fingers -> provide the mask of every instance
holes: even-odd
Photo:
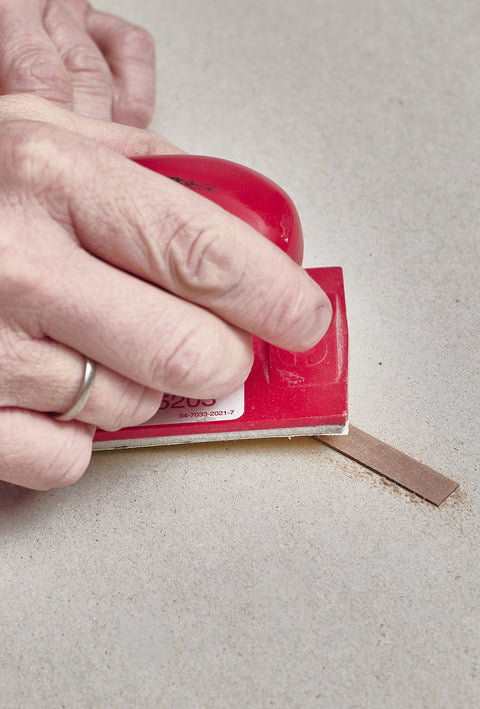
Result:
[[[112,116],[113,90],[113,81],[108,64],[98,46],[85,30],[85,21],[86,5],[85,1],[67,2],[56,1],[48,2],[43,17],[43,25],[58,53],[69,75],[73,93],[72,110],[80,114],[105,120],[110,120]]]
[[[86,17],[86,27],[90,35],[100,49],[109,65],[115,87],[111,118],[115,121],[142,128],[146,127],[150,121],[153,113],[155,97],[155,50],[153,37],[144,28],[130,24],[122,19],[90,8]]]
[[[12,325],[11,321],[7,327],[5,323],[0,328],[0,408],[15,407],[43,412],[66,412],[74,402],[80,387],[84,368],[84,359],[79,353],[48,339],[34,339],[24,332],[11,335]],[[125,426],[140,424],[152,416],[161,404],[162,393],[142,386],[101,365],[97,365],[93,387],[85,407],[76,418],[108,430],[116,430]]]
[[[54,104],[38,96],[21,94],[0,95],[0,122],[15,119],[20,120],[25,119],[50,123],[91,139],[125,156],[139,156],[185,152],[157,133],[128,126],[87,117],[75,113]]]
[[[306,349],[320,339],[331,316],[325,295],[290,258],[248,226],[183,186],[145,169],[93,141],[45,123],[9,120],[0,124],[0,153],[3,157],[0,184],[2,223],[0,298],[4,345],[0,355],[0,444],[7,455],[0,462],[0,478],[42,489],[71,483],[87,467],[93,424],[114,428],[147,419],[159,405],[163,390],[197,398],[219,397],[237,388],[246,379],[252,363],[251,332],[286,349]],[[77,396],[86,355],[98,363],[97,374],[87,405],[75,422],[52,421],[46,411],[68,411]]]
[[[89,252],[109,263],[155,284],[186,301],[202,306],[232,325],[286,349],[309,349],[323,336],[330,322],[331,308],[328,298],[306,273],[287,256],[250,227],[207,200],[169,179],[151,172],[111,152],[73,135],[56,133],[54,142],[45,125],[34,140],[26,138],[20,125],[14,128],[9,124],[16,157],[15,174],[8,174],[9,181],[23,179],[22,162],[28,153],[28,176],[35,194],[42,194],[45,207],[53,218],[69,225],[72,236]]]
[[[0,0],[0,94],[19,92],[35,94],[80,114],[104,120],[111,120],[142,128],[147,125],[153,112],[155,92],[155,63],[153,39],[147,31],[113,16],[93,10],[84,0]]]
[[[251,338],[206,310],[109,266],[80,249],[58,243],[51,247],[45,243],[45,258],[26,266],[37,271],[35,278],[29,278],[42,285],[17,294],[17,307],[28,317],[22,316],[20,324],[32,337],[41,334],[82,353],[125,378],[156,392],[170,391],[176,394],[200,398],[225,395],[238,388],[248,375],[252,363]],[[99,409],[94,407],[97,398],[93,398],[80,417],[100,425]],[[62,270],[46,284],[47,273],[52,271],[52,251],[62,264]],[[98,402],[110,407],[118,398],[97,389]],[[130,410],[124,409],[130,424],[132,412],[131,400],[134,395],[138,398],[139,389],[130,391]],[[74,397],[70,393],[60,411],[68,410]],[[78,364],[73,384],[78,391],[78,371],[82,367]],[[141,413],[153,399],[149,398],[144,403]],[[35,313],[36,305],[37,320],[31,321],[31,313]],[[114,380],[113,384],[118,392],[119,382]],[[148,410],[144,420],[155,412]],[[161,397],[153,401],[159,406]]]
[[[2,454],[0,461],[0,479],[15,484],[39,490],[44,490],[71,485],[85,472],[91,457],[94,427],[75,421],[67,424],[55,421],[50,416],[17,408],[0,408],[0,447]]]
[[[0,0],[0,93],[20,92],[34,93],[69,109],[73,108],[73,89],[68,72],[54,45],[43,27],[42,16],[44,3],[27,0],[17,0],[13,3],[8,0]]]
[[[218,396],[236,389],[248,375],[252,359],[250,337],[209,312],[111,266],[103,260],[93,257],[79,246],[76,235],[76,227],[68,214],[68,207],[58,189],[77,167],[67,161],[90,145],[93,157],[99,149],[109,155],[113,153],[71,134],[54,129],[61,142],[51,141],[52,126],[9,122],[0,128],[0,142],[8,145],[4,168],[0,176],[0,193],[5,195],[2,210],[3,239],[0,290],[0,306],[15,332],[19,330],[35,340],[49,338],[88,356],[105,367],[130,380],[159,393],[166,390],[193,396]],[[53,198],[50,214],[41,203],[46,191]],[[64,411],[71,406],[72,394],[67,404],[51,406],[53,410]],[[90,171],[83,176],[84,183],[91,180]],[[88,419],[99,425],[101,419],[97,416]],[[97,234],[98,242],[103,239],[100,228]],[[97,225],[92,221],[90,228],[97,231]],[[116,229],[122,232],[122,218]],[[90,168],[96,170],[95,160]]]

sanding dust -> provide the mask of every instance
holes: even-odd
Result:
[[[355,427],[350,425],[348,436],[313,436],[318,440],[382,476],[386,479],[401,486],[435,505],[439,506],[458,488],[458,484],[429,467]]]

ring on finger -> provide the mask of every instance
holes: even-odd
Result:
[[[88,401],[94,381],[95,375],[95,362],[87,357],[85,357],[85,363],[83,379],[77,395],[71,407],[64,414],[58,413],[51,414],[54,419],[61,421],[71,421],[77,417],[85,407]]]

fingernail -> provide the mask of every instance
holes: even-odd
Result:
[[[325,296],[321,303],[318,306],[313,312],[308,325],[303,332],[302,344],[307,350],[317,344],[327,331],[331,322],[332,316],[332,307],[328,296]]]

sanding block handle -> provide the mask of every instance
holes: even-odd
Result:
[[[170,178],[209,199],[247,223],[283,250],[296,262],[301,265],[303,257],[303,236],[299,215],[290,197],[280,186],[260,173],[250,168],[228,160],[209,156],[182,154],[170,154],[164,155],[132,158],[136,162],[154,171]]]

